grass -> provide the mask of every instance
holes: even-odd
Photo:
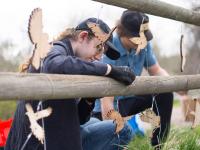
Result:
[[[200,128],[194,129],[193,130],[188,128],[173,128],[171,131],[169,136],[167,140],[163,145],[163,149],[161,150],[200,150]],[[150,139],[147,137],[137,137],[133,139],[133,140],[128,146],[128,150],[154,150],[151,145],[150,143]]]
[[[128,146],[128,150],[153,150],[153,149],[150,143],[150,139],[149,138],[145,136],[146,137],[137,136],[137,138],[136,136]]]
[[[192,130],[193,129],[187,128],[182,128],[172,127],[169,136],[167,140],[163,146],[163,150],[200,150],[200,127]],[[128,150],[154,150],[151,145],[149,137],[147,135],[149,135],[148,132],[145,137],[135,137],[132,141],[128,146]],[[0,119],[5,120],[11,117],[13,117],[14,112],[16,108],[16,101],[0,101]],[[176,100],[174,102],[174,107],[180,107],[180,101]]]
[[[181,105],[180,101],[175,99],[173,102],[173,107],[181,107]]]
[[[11,117],[13,117],[13,115],[15,111],[16,107],[16,103],[18,102],[15,101],[0,101],[0,119],[4,119],[3,120],[7,119]],[[174,100],[174,102],[173,106],[176,107],[180,107],[180,101],[178,100]]]
[[[0,101],[0,118],[1,120],[5,120],[9,118],[13,117],[16,107],[16,101]]]

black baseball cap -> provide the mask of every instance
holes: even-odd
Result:
[[[87,24],[88,22],[97,23],[101,29],[103,31],[108,34],[111,30],[107,24],[100,19],[94,18],[89,18],[85,20],[78,25],[75,29],[78,30],[85,30],[91,33],[93,33],[91,29],[89,28]],[[111,36],[105,43],[108,47],[107,52],[106,50],[105,55],[109,57],[111,59],[115,60],[119,58],[120,56],[120,54],[117,49],[112,43],[112,37],[113,39],[112,34]]]
[[[149,17],[143,13],[135,11],[134,11],[127,10],[123,12],[121,17],[120,22],[122,26],[125,31],[125,33],[127,36],[134,37],[139,37],[139,33],[141,24],[144,24],[149,22]],[[149,30],[145,30],[144,33],[147,40],[148,41],[152,40],[153,38],[153,36],[150,30],[148,29]]]

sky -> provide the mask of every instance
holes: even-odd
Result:
[[[21,50],[27,51],[26,50],[30,43],[27,32],[28,20],[32,10],[37,7],[42,8],[43,12],[43,19],[44,31],[48,33],[51,39],[67,27],[73,27],[83,20],[89,17],[94,17],[99,18],[103,20],[111,27],[113,27],[118,19],[119,19],[121,14],[125,9],[96,2],[89,0],[6,0],[1,2],[0,9],[0,17],[1,21],[0,30],[0,42],[2,41],[11,40],[16,47],[3,52],[7,56],[14,56]],[[154,35],[154,41],[157,45],[161,51],[161,55],[169,56],[175,54],[179,53],[179,43],[181,34],[185,34],[184,27],[184,23],[150,15],[150,28]],[[175,5],[190,9],[190,5],[188,1],[182,0],[168,0],[167,2]]]

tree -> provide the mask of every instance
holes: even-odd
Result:
[[[5,71],[16,71],[17,69],[18,64],[13,63],[10,61],[8,60],[10,59],[5,59],[4,52],[10,48],[14,47],[15,46],[11,43],[13,42],[7,41],[2,41],[4,42],[0,43],[0,72]]]
[[[187,57],[186,57],[187,59],[185,67],[185,69],[184,73],[187,74],[199,74],[200,72],[200,67],[199,63],[200,55],[200,43],[199,45],[200,37],[200,27],[191,25],[187,25],[186,28],[188,31],[188,35],[190,38],[189,44],[188,45],[188,49],[189,51]],[[193,6],[193,10],[196,11],[200,12],[200,3],[196,1],[196,2],[192,4]]]

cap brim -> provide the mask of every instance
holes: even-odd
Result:
[[[107,51],[105,52],[106,56],[113,60],[115,60],[119,58],[120,57],[120,53],[118,52],[116,47],[109,41],[107,41],[106,44],[108,47]]]
[[[150,30],[146,30],[144,33],[147,40],[148,41],[152,40],[153,39],[153,35]]]

